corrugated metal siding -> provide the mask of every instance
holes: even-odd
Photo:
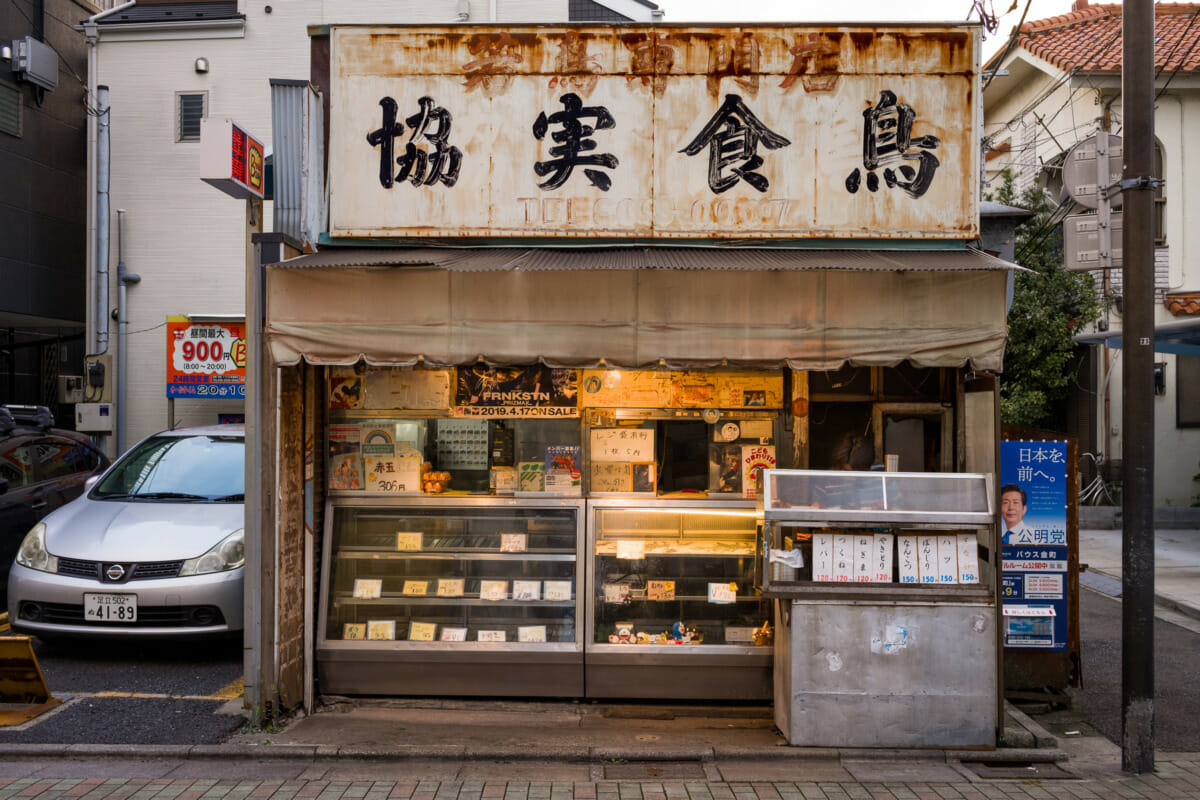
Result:
[[[319,92],[306,81],[271,79],[271,85],[274,152],[274,206],[273,229],[293,239],[304,250],[313,251],[321,229],[323,186],[322,168],[323,148],[321,101]]]
[[[876,271],[957,271],[1022,269],[1016,265],[974,249],[952,250],[805,250],[791,249],[625,247],[603,248],[429,248],[331,249],[281,262],[275,267],[316,269],[325,268],[424,266],[459,272],[665,269],[670,270],[749,271],[839,270]]]
[[[303,166],[304,130],[304,101],[308,86],[307,81],[273,80],[269,81],[271,88],[274,179],[273,230],[297,241],[301,239],[303,196],[301,180]]]

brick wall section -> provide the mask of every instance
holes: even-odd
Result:
[[[279,650],[277,656],[279,683],[276,693],[281,710],[294,708],[303,702],[304,646],[304,547],[305,539],[303,495],[305,414],[304,409],[304,366],[282,368],[280,391],[279,551],[278,630]]]

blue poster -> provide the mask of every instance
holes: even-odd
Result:
[[[1066,538],[1067,442],[1006,440],[1001,442],[1001,483],[999,497],[1001,523],[1002,587],[1004,640],[1006,648],[1063,651],[1067,650],[1067,578],[1069,558]]]

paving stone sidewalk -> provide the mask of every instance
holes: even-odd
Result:
[[[80,763],[60,762],[44,765],[45,777],[0,778],[0,799],[77,800],[967,800],[1020,798],[1078,800],[1116,798],[1123,800],[1200,800],[1200,754],[1164,754],[1157,757],[1155,774],[1130,777],[1119,772],[1116,765],[1094,768],[1091,774],[1048,779],[988,779],[963,777],[962,781],[724,781],[613,781],[426,780],[401,777],[377,780],[381,773],[421,769],[415,765],[383,764],[367,761],[352,765],[308,765],[297,778],[263,780],[215,777],[157,778],[52,777],[55,770],[73,772]],[[232,764],[208,763],[209,774],[230,772]],[[721,765],[708,765],[707,771],[720,771]],[[263,773],[271,773],[269,764],[262,764]],[[98,769],[108,773],[118,764]]]

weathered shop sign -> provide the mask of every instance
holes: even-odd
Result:
[[[783,401],[783,380],[781,374],[749,371],[732,371],[722,372],[695,370],[583,370],[581,376],[582,389],[579,405],[586,408],[658,408],[781,409]]]
[[[977,132],[975,108],[978,30],[970,27],[652,27],[403,28],[335,27],[332,32],[330,142],[331,236],[558,236],[968,238],[976,235]]]

